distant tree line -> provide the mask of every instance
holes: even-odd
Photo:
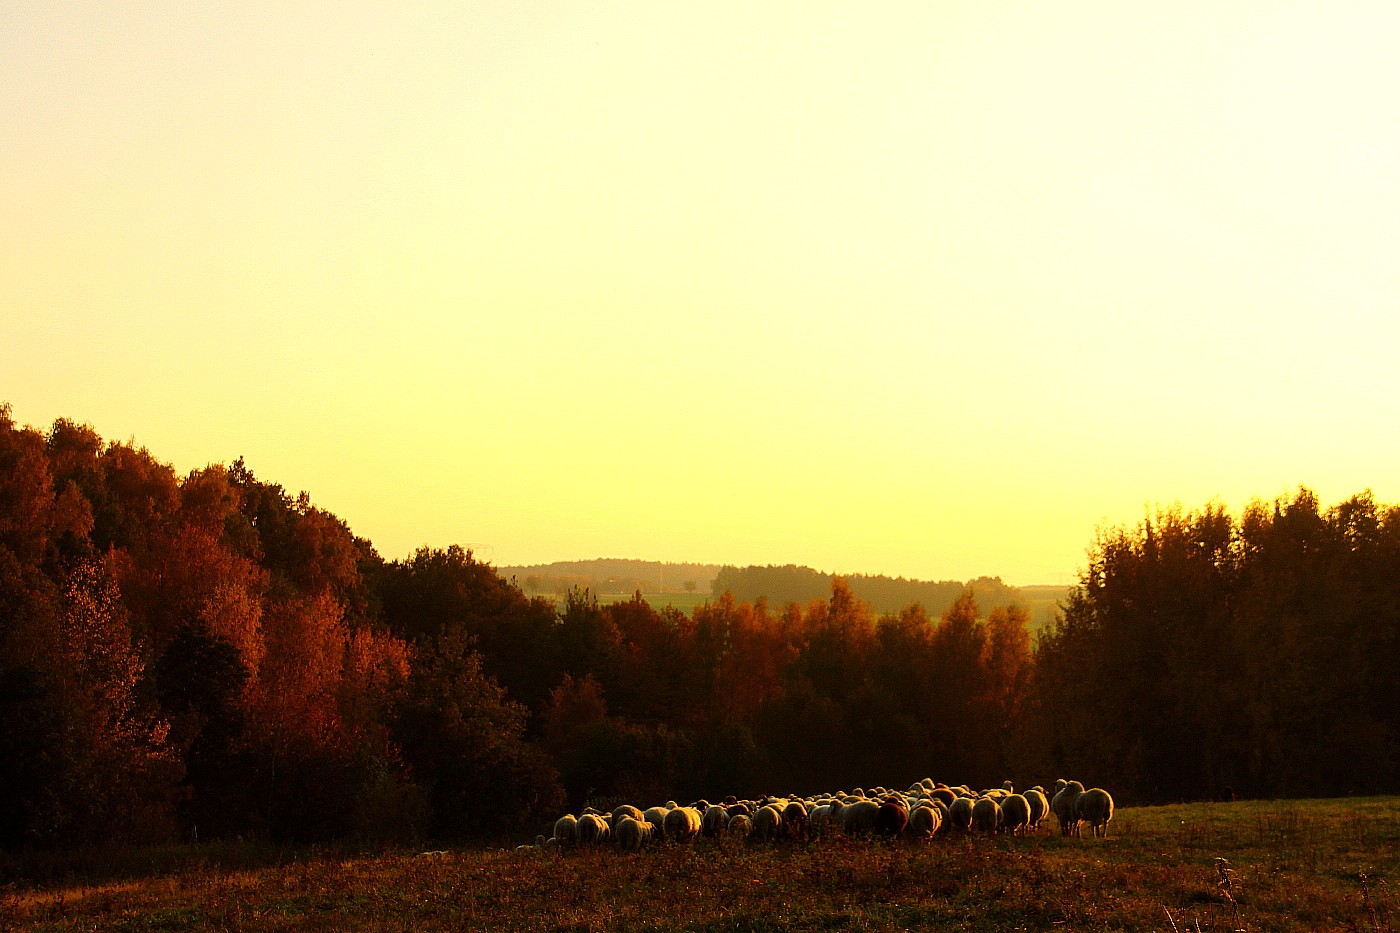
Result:
[[[291,840],[487,837],[588,800],[693,798],[721,793],[789,793],[854,784],[877,774],[894,783],[928,775],[969,783],[1074,775],[1122,788],[1125,801],[1218,795],[1395,790],[1399,513],[1361,496],[1324,512],[1308,492],[1232,519],[1219,509],[1167,513],[1095,541],[1082,585],[1034,651],[1021,607],[998,606],[983,616],[976,587],[965,587],[936,615],[919,601],[881,613],[840,577],[811,599],[746,600],[724,591],[688,614],[637,599],[603,606],[589,590],[573,589],[562,602],[530,597],[461,547],[429,548],[389,562],[333,515],[257,476],[241,461],[177,474],[141,447],[103,440],[88,427],[60,419],[46,433],[18,426],[0,405],[0,771],[0,848],[246,836]]]
[[[710,582],[721,567],[714,565],[609,558],[591,560],[561,561],[545,564],[509,566],[498,566],[497,572],[520,587],[528,595],[552,595],[563,599],[572,588],[586,588],[599,595],[629,594],[639,591],[649,594],[655,593],[710,592]]]
[[[917,602],[932,614],[939,615],[951,607],[969,589],[983,608],[1021,605],[1021,592],[995,577],[980,577],[965,583],[960,581],[926,581],[875,575],[841,575],[854,595],[878,613],[895,613]],[[760,598],[777,605],[793,602],[804,604],[828,595],[835,575],[821,572],[809,567],[789,564],[781,566],[722,566],[711,584],[711,593],[717,597],[728,592],[737,600],[751,602]]]

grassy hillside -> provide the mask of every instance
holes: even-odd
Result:
[[[494,568],[500,576],[515,583],[529,596],[540,596],[562,604],[564,595],[574,586],[589,589],[604,603],[624,601],[639,591],[649,604],[658,608],[670,606],[688,614],[696,607],[712,597],[712,585],[722,566],[623,559],[597,559],[584,561],[567,561],[535,565],[511,565]],[[1068,594],[1070,587],[1061,585],[1036,585],[1009,589],[1015,594],[1014,602],[1027,608],[1032,634],[1054,621],[1060,603]],[[875,607],[878,612],[895,612],[919,598],[911,589],[911,593]],[[806,568],[795,568],[821,578],[820,585],[798,602],[824,597],[830,591],[826,576]],[[914,586],[932,581],[898,581],[883,577],[855,578],[886,584],[907,584]],[[924,607],[937,616],[947,607],[942,603],[926,603]],[[950,592],[946,603],[961,589],[961,584],[949,582]],[[780,606],[784,600],[770,597],[770,604]],[[982,607],[984,614],[992,607],[990,603]],[[751,597],[737,593],[741,600]]]
[[[1400,867],[1400,797],[1200,804],[1120,810],[1108,840],[1066,839],[1057,836],[940,839],[927,846],[846,841],[803,847],[728,848],[702,845],[621,856],[608,851],[566,854],[469,851],[348,858],[315,857],[254,870],[222,864],[217,850],[191,852],[186,867],[153,877],[73,879],[64,884],[6,885],[0,898],[0,929],[84,932],[88,930],[664,931],[903,930],[1279,930],[1392,930],[1400,904],[1390,886]]]
[[[1068,598],[1071,587],[1066,585],[1038,585],[1019,587],[1023,603],[1027,610],[1029,618],[1029,628],[1033,633],[1053,623],[1057,617],[1061,603]]]

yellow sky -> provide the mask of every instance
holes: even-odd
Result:
[[[182,471],[243,456],[259,477],[304,490],[393,559],[422,544],[469,543],[498,565],[606,556],[736,563],[805,563],[823,570],[942,578],[997,574],[1014,583],[1067,582],[1101,523],[1135,522],[1152,503],[1243,503],[1310,485],[1329,503],[1366,488],[1400,502],[1400,55],[1400,6],[1387,2],[1057,0],[1053,2],[448,2],[20,3],[0,6],[0,394],[23,424],[82,419],[112,440],[133,438]]]

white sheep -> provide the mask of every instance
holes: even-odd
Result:
[[[1078,795],[1075,802],[1076,819],[1090,825],[1092,837],[1106,838],[1108,822],[1113,818],[1114,803],[1111,795],[1101,788],[1091,788]]]
[[[756,841],[772,841],[777,839],[782,835],[783,827],[783,820],[781,812],[776,806],[771,804],[760,807],[753,815],[751,822],[751,837]]]
[[[911,838],[920,841],[927,841],[937,832],[941,825],[942,819],[941,815],[935,807],[929,804],[923,804],[911,810],[907,827],[907,832]]]
[[[991,796],[981,796],[973,803],[972,814],[972,827],[980,832],[995,833],[1000,827],[1002,818],[1001,809],[996,798]]]
[[[1029,807],[1028,829],[1033,832],[1038,830],[1041,824],[1049,815],[1050,810],[1049,801],[1039,786],[1034,786],[1023,793]]]
[[[557,839],[560,846],[565,848],[573,846],[577,841],[577,818],[571,814],[566,814],[555,821],[553,829],[553,836]]]
[[[875,830],[876,817],[880,806],[872,800],[860,799],[855,802],[843,806],[839,813],[841,827],[844,833],[850,836],[872,835]]]
[[[702,824],[701,814],[695,808],[678,806],[667,811],[664,821],[665,827],[665,838],[669,841],[680,843],[687,843],[692,841],[699,835]]]
[[[610,827],[606,820],[595,812],[586,812],[578,818],[576,826],[576,838],[578,846],[591,846],[600,845],[608,840],[610,833]]]
[[[665,815],[669,812],[665,807],[655,806],[644,811],[644,819],[653,825],[658,840],[665,837]]]
[[[971,797],[957,796],[949,806],[949,815],[951,827],[960,832],[966,832],[971,831],[974,803]]]
[[[619,851],[635,852],[641,850],[652,838],[654,831],[652,824],[644,820],[640,820],[625,814],[615,825],[612,834],[613,843]]]
[[[725,807],[717,805],[710,805],[702,813],[701,835],[706,838],[714,838],[720,835],[728,823],[729,813]]]
[[[825,836],[843,830],[843,818],[842,813],[846,806],[842,799],[838,797],[831,800],[828,805],[828,811],[822,831]]]
[[[1017,835],[1024,832],[1030,821],[1030,807],[1027,797],[1021,794],[1013,793],[1003,798],[1000,802],[1002,825],[1002,830]]]
[[[634,819],[643,822],[645,818],[642,810],[630,804],[622,804],[614,809],[611,814],[614,828],[623,816],[629,816]]]

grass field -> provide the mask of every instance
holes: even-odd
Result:
[[[706,590],[693,593],[642,593],[643,599],[656,610],[670,606],[690,617],[694,608],[714,599],[711,594]],[[597,593],[597,599],[600,605],[631,601],[635,593]],[[541,594],[555,603],[559,607],[563,607],[564,601],[561,597]]]
[[[74,877],[64,883],[6,883],[0,896],[0,929],[61,931],[276,930],[452,931],[681,931],[735,933],[740,931],[915,930],[1369,931],[1394,929],[1400,903],[1390,885],[1400,883],[1400,797],[1200,804],[1120,810],[1107,839],[977,837],[940,839],[926,846],[845,840],[808,846],[729,848],[712,845],[664,848],[626,857],[609,851],[568,853],[461,851],[346,857],[306,856],[289,863],[253,868],[222,864],[218,849],[188,850],[186,864],[136,876]]]
[[[713,600],[713,596],[706,590],[693,593],[642,593],[642,598],[657,610],[670,606],[690,617],[695,607]],[[1024,600],[1029,619],[1029,629],[1032,635],[1053,622],[1057,615],[1062,598],[1059,594],[1051,596],[1038,596]],[[633,598],[633,593],[597,594],[598,603],[605,605],[617,602],[626,602]],[[546,596],[559,606],[563,606],[563,600],[556,596]],[[1037,589],[1051,589],[1043,587]]]

